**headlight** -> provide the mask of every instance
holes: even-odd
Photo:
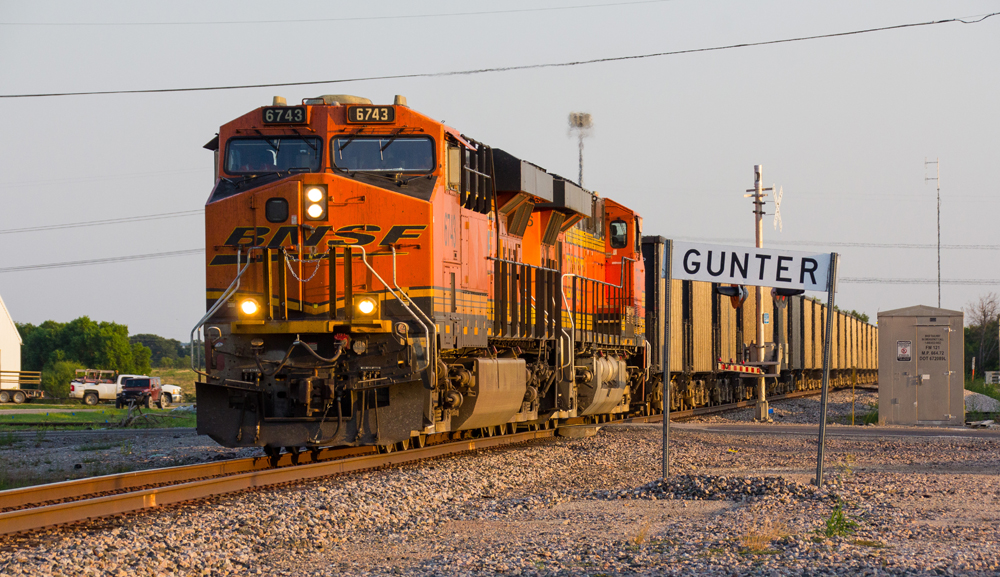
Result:
[[[307,220],[323,220],[327,215],[328,202],[327,191],[325,185],[310,185],[305,192],[305,212]]]
[[[377,308],[376,303],[373,299],[369,298],[363,298],[357,302],[357,309],[361,314],[366,315],[370,315],[375,312],[376,308]]]
[[[253,299],[244,299],[240,304],[240,309],[243,314],[249,316],[255,315],[259,310],[259,306],[257,302]]]
[[[309,202],[313,203],[317,203],[323,200],[324,196],[323,192],[320,188],[313,187],[308,190],[306,194]]]

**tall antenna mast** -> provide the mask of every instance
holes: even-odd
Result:
[[[940,166],[939,159],[932,161],[927,161],[925,156],[925,182],[932,180],[936,181],[937,187],[937,278],[938,300],[938,308],[941,308],[941,223],[940,218],[941,210],[940,187]],[[936,177],[926,177],[926,166],[934,163],[936,167]]]
[[[579,173],[578,184],[583,188],[583,162],[584,140],[589,135],[593,125],[590,113],[572,112],[569,115],[569,129],[571,133],[575,131],[578,137],[579,155]]]

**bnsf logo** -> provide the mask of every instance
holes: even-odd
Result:
[[[330,234],[326,244],[330,247],[349,246],[365,246],[375,243],[382,230],[380,226],[368,224],[347,225],[334,231],[332,226],[318,226],[303,236],[301,245],[310,247],[317,246]],[[273,248],[299,244],[299,226],[281,226],[272,233],[270,227],[235,227],[223,245],[232,246],[251,246]],[[402,240],[418,239],[428,225],[393,225],[381,238],[377,246],[391,246]],[[217,255],[210,264],[231,264],[236,262],[227,255]]]

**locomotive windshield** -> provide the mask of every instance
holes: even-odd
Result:
[[[277,137],[250,138],[230,140],[227,147],[225,170],[230,174],[254,174],[276,172],[319,172],[321,157],[321,141],[318,137],[281,136]]]
[[[331,149],[333,165],[341,170],[354,171],[395,173],[410,172],[428,173],[434,169],[434,154],[433,139],[426,137],[400,137],[395,135],[375,136],[349,136],[333,138]]]

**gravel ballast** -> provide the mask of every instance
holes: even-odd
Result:
[[[996,575],[1000,570],[1000,438],[924,438],[878,437],[879,427],[867,427],[876,436],[862,439],[828,438],[827,467],[831,484],[818,491],[810,482],[815,466],[815,438],[782,435],[780,425],[766,435],[725,434],[679,429],[672,433],[673,477],[659,480],[660,428],[656,425],[607,426],[593,439],[556,439],[235,495],[20,537],[0,538],[0,576],[25,575],[514,575]],[[839,513],[854,532],[826,536],[827,521]]]

